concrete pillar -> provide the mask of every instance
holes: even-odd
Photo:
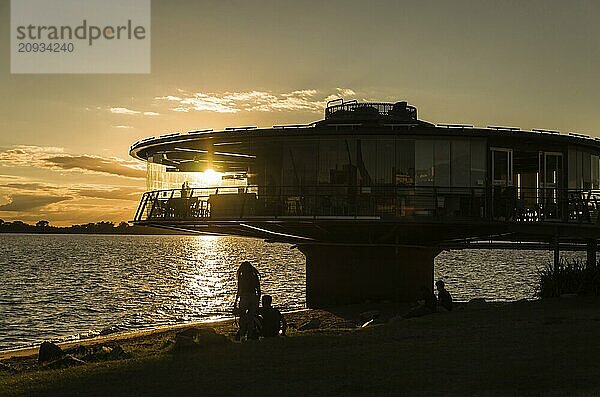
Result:
[[[433,289],[433,278],[434,258],[439,251],[431,248],[410,248],[387,246],[308,245],[300,245],[298,249],[306,255],[306,289],[307,305],[311,308],[319,308],[338,305],[363,302],[370,300],[414,301],[421,297],[423,288]]]
[[[587,243],[587,259],[586,264],[588,268],[592,268],[596,266],[597,264],[597,240],[593,239],[589,239]]]

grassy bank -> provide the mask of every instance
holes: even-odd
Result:
[[[574,297],[541,301],[466,305],[456,311],[407,320],[392,316],[399,308],[384,309],[381,324],[362,328],[352,328],[364,307],[325,311],[308,311],[289,315],[289,322],[295,325],[312,318],[320,318],[320,328],[306,331],[291,330],[289,337],[256,342],[203,344],[188,351],[174,353],[169,348],[169,341],[175,331],[169,330],[149,335],[132,336],[119,342],[130,354],[128,359],[94,363],[57,370],[30,369],[14,374],[0,374],[0,395],[86,396],[185,395],[470,395],[597,395],[600,391],[598,338],[600,334],[600,299]],[[213,326],[218,333],[230,335],[234,328],[229,322]]]
[[[574,294],[592,296],[600,296],[600,262],[594,266],[588,266],[585,260],[566,260],[562,259],[556,267],[552,264],[548,264],[540,271],[539,278],[539,284],[537,293],[539,297],[544,298],[557,297],[566,294]]]

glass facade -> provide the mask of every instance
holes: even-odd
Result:
[[[221,197],[226,193],[237,193],[238,209],[260,216],[362,216],[395,217],[414,216],[480,218],[526,221],[555,219],[591,219],[596,212],[595,202],[585,190],[600,189],[600,164],[598,155],[571,147],[563,149],[556,145],[550,147],[552,151],[543,151],[531,144],[520,146],[503,137],[494,139],[481,137],[406,135],[332,135],[325,136],[293,136],[253,144],[252,157],[244,164],[245,170],[232,175],[203,172],[181,172],[160,164],[164,157],[148,160],[147,187],[148,191],[174,189],[183,193],[184,182],[193,190],[191,197],[203,200],[210,195],[210,205],[197,207],[206,214],[224,214],[226,200],[235,201],[235,197]],[[581,194],[565,193],[567,188],[582,190]],[[220,187],[209,192],[198,188]],[[176,193],[170,196],[175,199],[180,196]]]
[[[317,185],[351,185],[356,184],[356,154],[355,141],[343,140],[324,140],[318,141],[317,174]],[[317,151],[314,151],[308,155],[314,157]]]
[[[403,139],[398,139],[395,144],[396,160],[395,179],[394,181],[396,186],[414,186],[415,182],[415,140]]]
[[[415,141],[415,186],[433,186],[434,178],[434,168],[433,170],[434,162],[433,160],[434,156],[434,141],[430,140],[420,139]]]
[[[352,137],[343,139],[306,139],[285,141],[282,146],[281,186],[309,188],[331,186],[384,187],[410,187],[414,186],[453,187],[483,187],[486,173],[486,145],[484,139],[455,139],[438,140],[423,138],[412,139],[389,137]],[[273,168],[268,173],[277,172]]]
[[[202,172],[192,172],[170,171],[165,165],[154,163],[147,161],[146,188],[149,191],[162,190],[181,189],[185,182],[189,188],[224,187],[243,187],[247,185],[247,180],[240,174],[223,174],[212,171]]]
[[[149,161],[147,162],[146,184],[147,190],[159,190],[176,189],[180,188],[184,182],[192,180],[194,178],[193,173],[181,172],[168,172],[165,165],[153,163]]]
[[[318,146],[313,141],[301,141],[285,145],[285,151],[283,154],[283,186],[290,186],[303,187],[314,186],[316,182],[316,164],[312,161],[306,161],[307,158],[314,159]]]
[[[568,183],[570,189],[600,189],[600,167],[599,156],[584,151],[573,149],[569,149],[568,154],[569,158]]]

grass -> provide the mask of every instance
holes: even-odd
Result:
[[[562,259],[556,267],[551,264],[547,264],[539,273],[539,284],[537,290],[537,295],[541,298],[545,298],[558,297],[565,294],[572,294],[598,296],[600,293],[600,262],[594,266],[587,266],[586,261],[575,259],[570,261]]]
[[[166,350],[163,343],[172,334],[143,334],[135,340],[121,341],[130,358],[53,370],[33,369],[11,374],[0,374],[0,396],[85,396],[93,397],[193,395],[217,396],[224,395],[298,396],[315,395],[386,395],[454,396],[477,395],[495,396],[518,395],[600,395],[598,351],[594,346],[600,334],[598,310],[600,298],[578,297],[574,299],[555,299],[506,303],[487,303],[485,307],[465,305],[455,310],[409,320],[398,317],[375,326],[347,329],[347,319],[330,312],[316,311],[289,314],[290,323],[299,323],[318,315],[327,329],[291,332],[288,337],[241,343],[207,344],[194,349],[175,353]],[[220,328],[229,336],[234,329]],[[357,311],[349,315],[350,319],[359,318]],[[226,324],[214,324],[206,326],[222,327]]]

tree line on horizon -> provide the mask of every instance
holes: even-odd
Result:
[[[113,222],[105,221],[83,224],[76,224],[69,226],[56,226],[50,225],[50,222],[46,220],[40,220],[33,224],[29,224],[19,220],[8,222],[0,219],[0,233],[25,233],[48,234],[147,234],[186,234],[182,232],[136,225],[132,225],[123,221],[117,225]]]

